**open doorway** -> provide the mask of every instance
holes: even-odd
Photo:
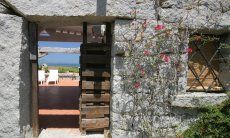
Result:
[[[82,48],[84,41],[87,41],[84,43],[99,44],[103,44],[107,42],[105,35],[106,31],[104,25],[89,25],[84,33],[84,29],[83,26],[65,26],[53,28],[43,28],[39,30],[38,43],[38,89],[38,110],[39,128],[41,132],[40,136],[49,136],[54,137],[55,133],[60,130],[67,130],[66,132],[62,131],[61,133],[65,132],[69,135],[75,136],[80,134],[81,114],[81,104],[80,104],[82,89],[81,90],[82,84],[80,64],[80,47]],[[93,50],[93,53],[88,50],[88,54],[98,54],[98,51]],[[100,89],[98,86],[96,91],[98,100],[98,92],[101,93]],[[109,114],[109,109],[110,108],[106,108],[108,111],[106,111],[107,118]],[[107,68],[110,69],[110,63],[109,61]],[[84,59],[85,63],[91,59]],[[109,93],[110,85],[106,92],[106,93]],[[107,99],[106,105],[109,106],[109,102]],[[110,48],[109,50],[108,60],[110,57]],[[101,108],[97,108],[100,113]],[[94,116],[99,116],[96,112]],[[93,89],[89,91],[94,92]],[[85,89],[88,91],[88,87]],[[110,126],[106,126],[107,129]],[[107,80],[109,79],[107,76]],[[103,92],[105,93],[104,89]],[[99,102],[102,103],[103,101]]]

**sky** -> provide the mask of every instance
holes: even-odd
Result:
[[[56,53],[51,53],[46,56],[39,59],[39,64],[56,65],[61,65],[65,64],[72,65],[78,65],[79,63],[79,54],[72,54]],[[79,48],[81,43],[79,42],[63,42],[39,41],[38,43],[38,47],[54,47],[71,48]]]

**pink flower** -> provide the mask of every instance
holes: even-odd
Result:
[[[144,76],[145,75],[145,71],[142,69],[141,71],[141,75]]]
[[[138,64],[136,65],[138,69],[141,69],[141,66],[142,65]]]
[[[148,24],[146,20],[143,24],[142,24],[144,28],[146,28]]]
[[[161,55],[163,60],[168,63],[170,61],[170,57],[167,55],[163,54]]]
[[[158,25],[153,28],[156,30],[161,30],[165,28],[165,26],[163,25]]]
[[[192,48],[187,48],[186,51],[188,53],[192,53],[193,52]]]
[[[146,56],[150,55],[150,51],[146,50],[143,51],[145,52],[143,52],[145,56]]]
[[[134,88],[138,89],[140,86],[140,82],[136,82],[134,85]]]
[[[177,26],[177,24],[175,23],[171,24],[174,26]]]

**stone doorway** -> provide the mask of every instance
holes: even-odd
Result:
[[[82,33],[81,35],[82,27],[80,26],[69,26],[47,27],[43,27],[39,27],[38,44],[38,84],[38,118],[40,134],[39,135],[40,138],[53,137],[58,137],[57,133],[62,132],[63,137],[70,137],[73,135],[78,135],[79,131],[79,99],[81,92],[79,86],[79,64],[80,45],[82,41]]]
[[[32,87],[34,91],[38,91],[38,93],[33,93],[33,122],[36,130],[37,126],[37,136],[40,131],[40,136],[46,136],[56,131],[60,131],[60,129],[54,130],[56,129],[48,130],[47,132],[47,128],[73,128],[77,128],[70,131],[70,129],[66,130],[62,129],[64,133],[68,132],[70,133],[74,132],[74,136],[80,130],[76,131],[80,125],[79,118],[80,113],[79,104],[79,99],[81,91],[79,86],[68,90],[69,93],[71,93],[67,101],[72,101],[72,107],[66,107],[72,110],[62,110],[61,112],[57,109],[55,110],[52,106],[55,101],[52,101],[50,93],[55,92],[59,92],[63,89],[56,86],[51,87],[47,88],[41,85],[41,86],[35,83]],[[48,54],[50,49],[46,52],[38,47],[31,47],[31,51],[35,50],[38,52],[32,52],[31,59],[32,72],[36,72],[38,69],[38,58]],[[75,37],[77,38],[71,37],[61,37],[57,35],[53,35],[52,33],[51,37],[44,37],[34,36],[33,41],[37,42],[40,41],[77,41],[83,40],[83,38]],[[67,31],[58,29],[50,31],[54,31],[57,33],[62,33],[64,34],[68,33],[72,35],[74,34],[78,36],[78,35],[82,36],[84,33],[75,32],[71,32],[71,27],[67,26]],[[93,42],[94,44],[101,40],[98,39],[92,36],[94,35],[88,32],[88,42]],[[90,25],[87,30],[93,30],[92,33],[97,33],[98,29],[98,25],[92,26]],[[36,25],[32,23],[34,26],[32,28],[36,28],[35,31],[42,32],[41,27],[37,27]],[[35,74],[37,75],[32,75],[32,80],[38,79],[39,74]],[[56,108],[66,108],[64,104],[63,104]],[[51,109],[53,111],[44,110],[42,109],[43,107]],[[106,114],[109,119],[109,107]],[[110,128],[109,127],[109,120],[108,120],[107,124],[106,129]],[[54,52],[57,52],[61,49],[54,49],[53,48]],[[110,59],[110,51],[109,53],[108,59]],[[71,109],[76,106],[76,111],[75,109]],[[47,104],[43,104],[45,100]],[[65,116],[73,116],[69,118]],[[65,99],[60,101],[65,102]],[[81,26],[81,32],[83,29]],[[37,46],[37,43],[33,45]],[[36,109],[40,109],[37,112]],[[36,98],[38,100],[36,103]],[[106,103],[109,105],[109,102]],[[97,110],[95,113],[97,114]],[[78,94],[75,93],[78,92]],[[110,97],[107,98],[110,99]],[[75,51],[76,53],[76,48]],[[93,124],[96,125],[98,124]]]

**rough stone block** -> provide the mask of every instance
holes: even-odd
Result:
[[[6,0],[6,2],[10,5],[16,10],[26,16],[85,16],[96,15],[96,12],[97,0],[83,0],[85,1],[79,0],[61,0],[57,1],[53,0],[46,1],[42,0],[34,0],[30,1],[26,0],[19,0],[21,1],[15,0]]]
[[[6,0],[8,4],[12,5],[13,8],[19,12],[26,16],[36,16],[40,15],[47,16],[97,16],[95,15],[101,16],[118,17],[127,18],[131,18],[131,13],[130,15],[131,8],[130,6],[132,2],[132,0],[115,0],[117,1],[111,0],[83,0],[85,1],[79,0],[61,0],[57,1],[53,0],[46,1],[42,0],[34,0],[30,1],[26,0],[20,0],[20,2],[16,0]]]
[[[132,21],[130,20],[117,20],[115,21],[114,34],[114,38],[115,42],[128,42],[134,38],[135,32],[131,27]]]
[[[115,75],[117,76],[112,76],[111,79],[112,80],[111,83],[111,92],[114,93],[123,93],[124,91],[124,83],[121,76],[119,76]]]
[[[132,11],[131,7],[133,0],[107,0],[106,9],[107,7],[106,16],[112,16],[121,17],[132,18],[130,12]]]
[[[0,78],[0,117],[1,115],[0,122],[1,122],[0,129],[0,137],[9,137],[20,138],[24,126],[30,125],[30,91],[29,62],[29,57],[27,35],[27,22],[23,18],[11,15],[4,14],[0,14],[0,29],[1,33],[0,40],[0,71],[1,69]]]
[[[127,55],[127,53],[129,50],[129,44],[126,42],[114,42],[112,46],[112,53],[111,51],[112,55],[111,53],[112,57],[116,56],[120,56],[118,55],[123,56]]]
[[[156,17],[155,2],[155,1],[150,0],[146,0],[141,3],[136,5],[136,11],[137,9],[136,18],[139,19],[154,19],[158,18]]]
[[[211,29],[211,30],[205,30],[210,32],[213,31],[220,31],[217,33],[229,32],[229,29],[226,30],[226,26],[229,26],[230,22],[229,21],[229,15],[226,10],[225,12],[218,10],[213,10],[208,7],[204,5],[201,5],[194,8],[193,6],[191,9],[187,9],[183,6],[181,6],[185,8],[161,8],[160,11],[160,19],[167,22],[178,22],[181,20],[183,25],[187,26],[192,29],[207,29],[207,28]]]
[[[189,9],[193,7],[194,8],[198,6],[205,6],[211,10],[214,11],[219,11],[223,12],[228,11],[230,7],[230,2],[229,4],[228,0],[203,0],[199,1],[193,0],[166,0],[162,2],[161,5],[162,8],[176,8],[180,9],[184,8]]]
[[[120,93],[116,94],[112,94],[111,105],[112,106],[111,109],[113,112],[122,114],[132,111],[133,105],[133,97],[131,95],[124,93]]]
[[[111,60],[111,73],[114,75],[118,75],[118,76],[123,74],[125,67],[125,59],[122,57],[112,57]]]
[[[178,82],[178,89],[177,94],[186,93],[187,80],[188,64],[187,65],[188,59],[188,54],[186,53],[187,54],[183,54],[179,57],[181,57],[180,60],[181,63],[177,66],[177,70]]]
[[[128,138],[138,138],[142,137],[142,134],[138,133],[140,132],[134,131],[136,132],[122,130],[118,129],[114,129],[113,131],[112,129],[112,137],[117,138],[125,138],[123,137]]]
[[[176,95],[174,101],[172,101],[172,106],[183,107],[201,107],[211,105],[215,105],[219,104],[224,101],[228,99],[229,99],[228,95],[224,93],[207,93],[201,92],[189,93],[189,92],[186,94]]]
[[[222,28],[226,28],[226,31],[227,29],[229,33],[230,31],[230,26],[229,28],[230,24],[230,11],[226,11],[228,12],[223,13],[219,20],[219,26],[224,27]]]

